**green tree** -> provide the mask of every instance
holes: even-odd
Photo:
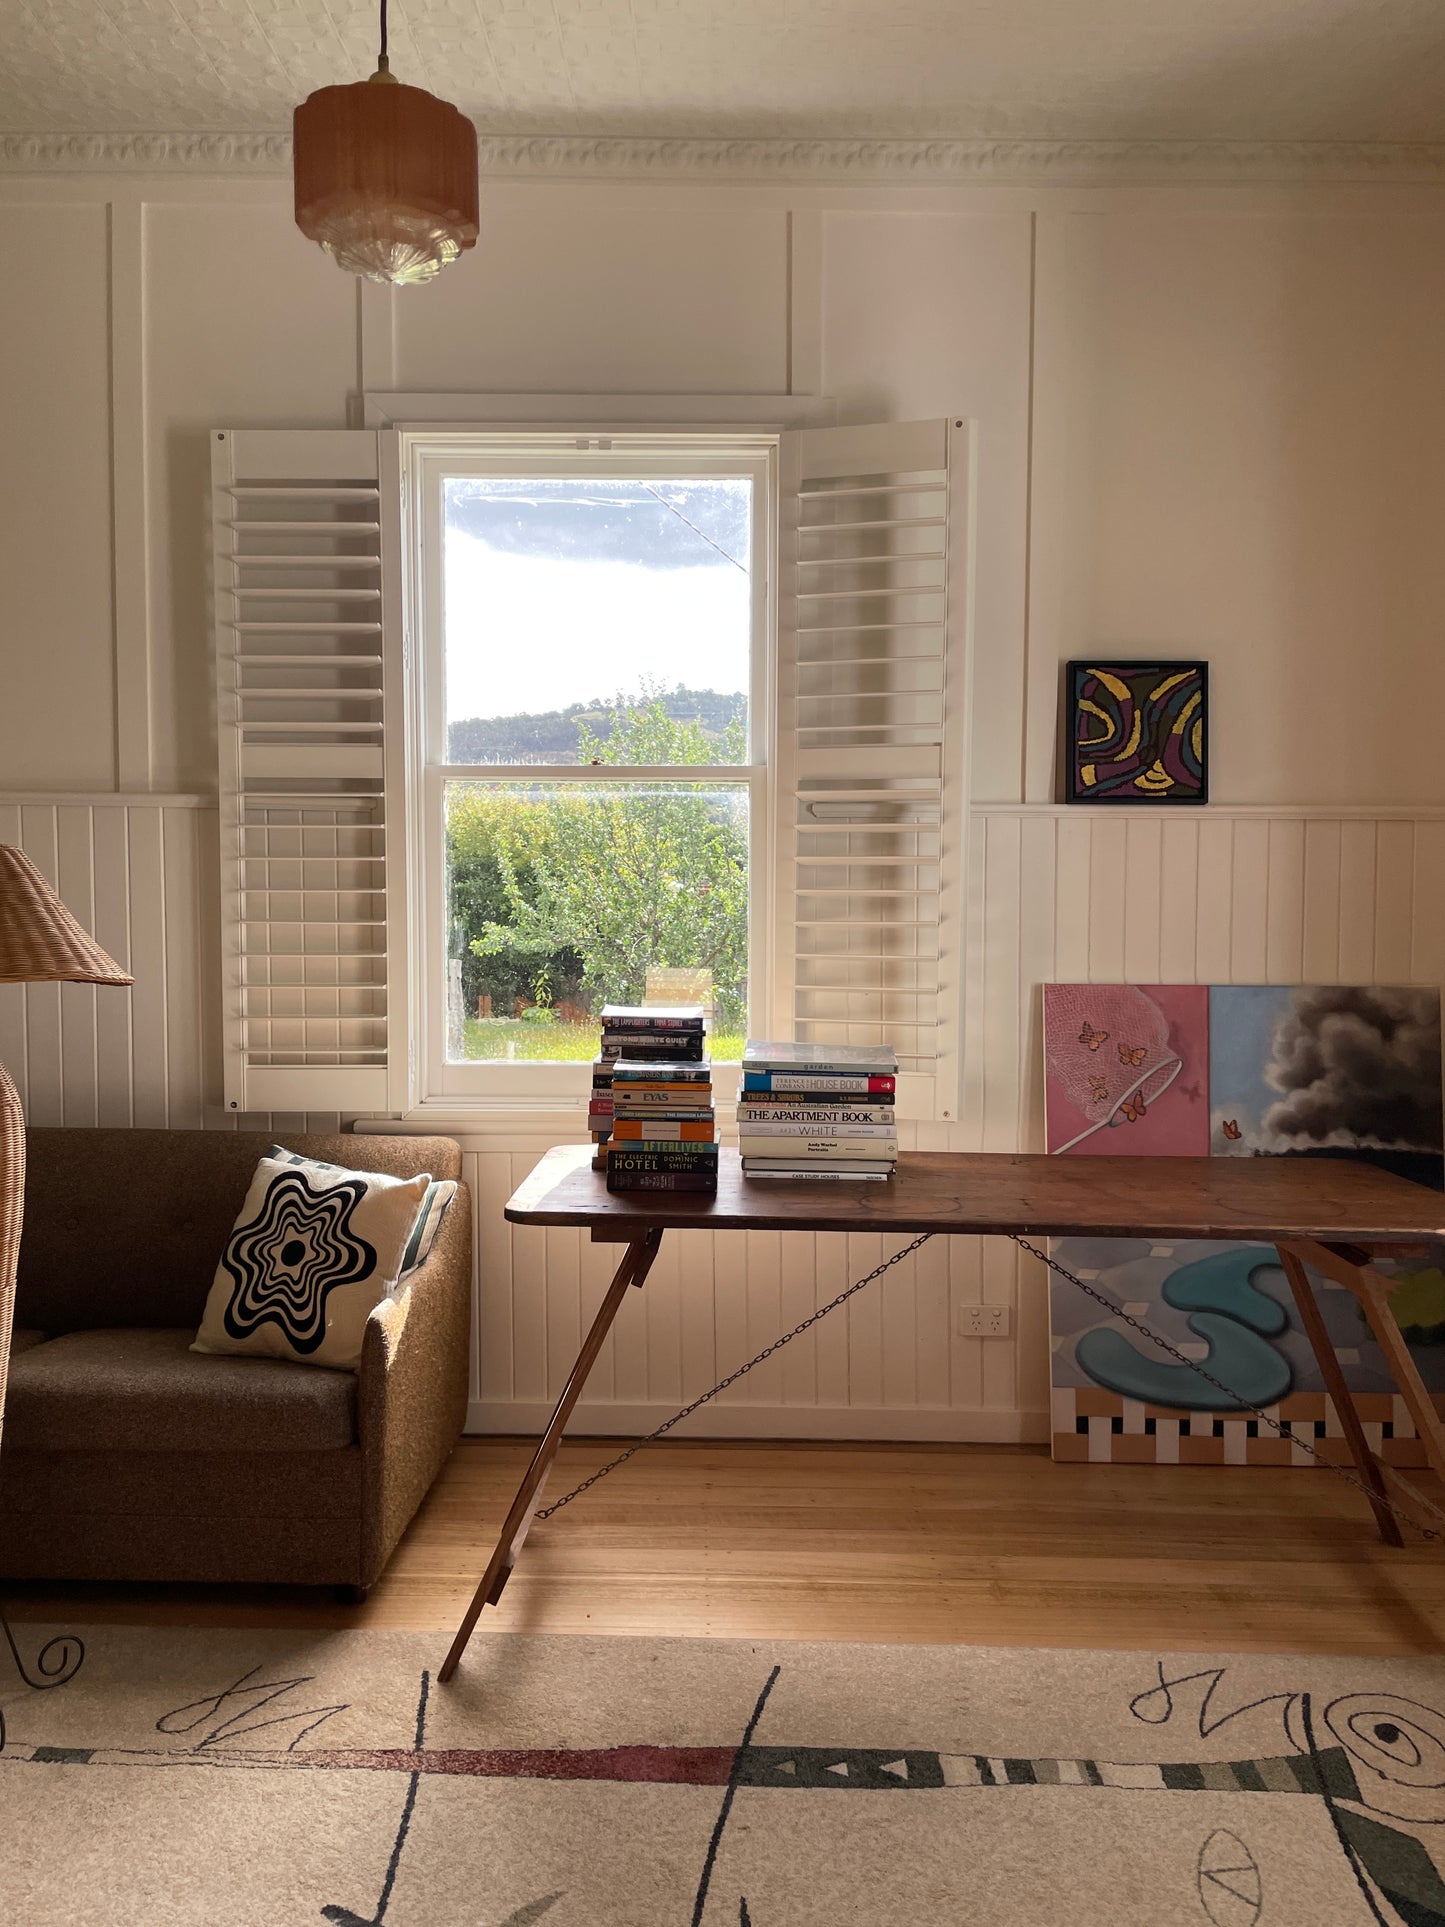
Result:
[[[508,914],[510,898],[501,854],[504,846],[513,850],[515,870],[524,887],[531,887],[531,861],[527,852],[534,841],[545,839],[546,822],[514,792],[479,784],[456,786],[449,792],[446,825],[450,937],[448,955],[462,959],[463,996],[468,1012],[475,1013],[479,994],[491,995],[498,1016],[508,1016],[517,997],[535,1001],[537,961],[514,951],[483,955],[472,949],[472,934]],[[575,996],[581,977],[581,960],[568,944],[547,960],[549,987],[554,998]]]
[[[747,829],[745,792],[644,785],[554,790],[546,799],[514,790],[515,807],[496,818],[495,854],[505,899],[505,914],[490,916],[470,942],[476,957],[547,957],[569,947],[581,961],[581,987],[585,996],[640,1002],[649,968],[676,967],[711,970],[720,1021],[735,1024],[745,1016],[747,957]],[[605,737],[580,724],[578,762],[612,766],[692,766],[744,759],[742,722],[729,723],[721,745],[698,724],[669,717],[656,691],[618,707]]]

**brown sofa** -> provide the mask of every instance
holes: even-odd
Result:
[[[31,1130],[12,1363],[0,1456],[0,1575],[12,1578],[321,1583],[362,1590],[373,1583],[462,1430],[467,1400],[471,1281],[470,1196],[460,1186],[427,1260],[396,1299],[384,1301],[369,1317],[359,1373],[333,1371],[276,1360],[190,1353],[212,1277],[268,1135],[205,1131]],[[405,1176],[459,1177],[460,1151],[448,1138],[283,1135],[286,1147],[325,1161]]]

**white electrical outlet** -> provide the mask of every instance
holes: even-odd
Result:
[[[1005,1338],[1010,1335],[1011,1325],[1010,1306],[995,1304],[964,1305],[959,1311],[959,1334],[968,1338]]]

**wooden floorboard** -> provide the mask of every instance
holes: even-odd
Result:
[[[479,1631],[914,1641],[1171,1650],[1291,1651],[1405,1655],[1445,1653],[1445,1547],[1413,1536],[1401,1551],[1381,1545],[1364,1499],[1326,1471],[1054,1465],[1041,1447],[697,1443],[653,1446],[571,1508],[534,1529],[499,1610],[484,1613]],[[367,1603],[356,1608],[309,1589],[17,1584],[7,1588],[16,1619],[321,1627],[402,1627],[451,1634],[472,1591],[530,1451],[524,1442],[469,1439],[461,1443]],[[548,1498],[556,1497],[618,1449],[611,1441],[564,1445]]]

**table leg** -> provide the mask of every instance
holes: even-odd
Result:
[[[1387,1360],[1397,1386],[1407,1406],[1433,1471],[1445,1480],[1445,1431],[1388,1303],[1391,1283],[1368,1263],[1370,1252],[1296,1239],[1292,1246],[1298,1258],[1344,1285],[1355,1295]]]
[[[642,1286],[660,1247],[662,1229],[650,1229],[639,1239],[629,1244],[579,1353],[566,1384],[519,1487],[487,1567],[437,1677],[444,1683],[452,1678],[484,1606],[497,1604],[525,1539],[568,1420],[629,1288]]]
[[[1384,1482],[1379,1465],[1365,1437],[1359,1415],[1314,1296],[1303,1264],[1292,1250],[1281,1245],[1277,1250],[1304,1332],[1308,1338],[1327,1391],[1337,1413],[1358,1475],[1367,1489],[1381,1539],[1392,1547],[1404,1545],[1398,1522],[1386,1502]]]

